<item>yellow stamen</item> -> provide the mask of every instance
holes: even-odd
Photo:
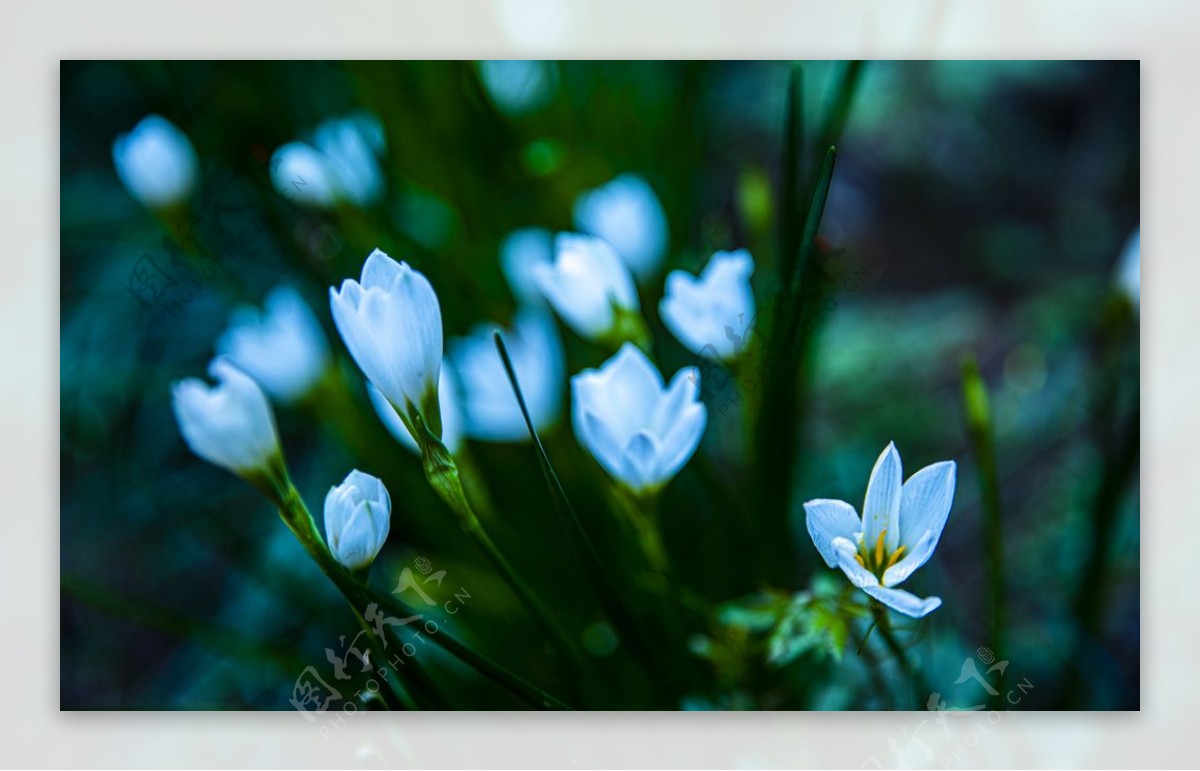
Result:
[[[866,567],[863,558],[861,554],[856,553],[855,558],[857,562],[860,566]]]
[[[879,535],[875,548],[874,562],[877,566],[883,563],[884,547],[884,542],[887,530],[885,528]]]
[[[902,545],[891,555],[885,568],[885,570],[896,564],[902,557],[906,550],[906,546]]]

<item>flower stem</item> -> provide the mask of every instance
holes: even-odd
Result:
[[[911,709],[919,709],[923,698],[927,697],[932,691],[921,674],[912,667],[906,652],[897,639],[893,630],[886,606],[874,599],[870,599],[870,606],[875,622],[876,630],[895,659],[907,683],[912,688],[914,704]]]
[[[984,533],[987,561],[987,572],[989,589],[988,646],[999,651],[1004,651],[1004,592],[1003,535],[999,484],[996,463],[994,436],[987,390],[975,360],[972,356],[962,363],[962,383],[968,433],[978,468],[984,518]],[[994,708],[1001,708],[999,696],[992,696],[990,700]]]
[[[459,469],[449,453],[439,439],[428,431],[424,424],[418,419],[416,429],[422,437],[421,444],[424,472],[429,483],[457,517],[460,527],[476,544],[508,584],[546,634],[554,639],[556,646],[567,656],[577,658],[576,649],[554,621],[552,615],[499,550],[487,532],[467,499]]]

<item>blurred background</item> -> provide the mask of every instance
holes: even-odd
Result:
[[[383,477],[395,501],[391,537],[374,572],[380,586],[423,557],[471,594],[454,631],[516,672],[548,687],[560,676],[517,604],[423,482],[419,465],[381,426],[330,322],[326,288],[354,275],[375,246],[427,273],[439,293],[448,339],[485,320],[508,324],[517,305],[500,264],[507,236],[523,227],[571,230],[576,199],[626,172],[646,179],[666,213],[669,249],[663,269],[700,270],[713,250],[748,247],[755,256],[760,304],[774,296],[788,70],[787,63],[159,63],[63,63],[61,94],[61,707],[68,709],[288,709],[295,678],[356,632],[355,618],[253,488],[192,456],[179,437],[168,400],[170,382],[203,373],[233,310],[288,282],[317,312],[337,361],[345,398],[276,408],[293,475],[312,508],[355,465]],[[662,526],[670,557],[697,605],[685,640],[663,640],[663,655],[689,682],[663,704],[636,662],[610,643],[586,579],[565,544],[530,445],[472,442],[471,458],[490,494],[492,534],[593,658],[571,685],[591,708],[887,708],[897,706],[883,657],[797,642],[795,657],[772,664],[752,611],[832,577],[804,532],[801,502],[819,496],[859,503],[874,457],[894,439],[910,472],[943,458],[959,461],[958,493],[937,555],[905,588],[945,600],[912,637],[914,660],[950,709],[986,701],[981,683],[959,682],[966,657],[1008,661],[1007,677],[1030,683],[1019,708],[1137,709],[1139,702],[1138,340],[1135,291],[1120,260],[1139,222],[1139,74],[1137,62],[871,62],[858,69],[820,237],[821,301],[806,317],[812,337],[786,478],[792,541],[787,571],[765,577],[731,514],[754,479],[739,433],[744,380],[716,378],[705,391],[711,421],[699,455],[663,493]],[[330,205],[298,200],[273,178],[277,150],[334,118],[366,114],[378,120],[381,193]],[[149,114],[162,115],[187,134],[200,161],[187,204],[152,213],[127,193],[113,165],[113,142]],[[621,532],[599,493],[603,479],[562,418],[543,438],[566,491],[634,596],[640,580],[621,558]],[[987,388],[1001,534],[987,532],[986,475],[963,405],[963,360],[973,356]],[[457,707],[482,709],[520,706],[470,671],[432,652],[430,665]],[[816,127],[837,110],[850,65],[818,61],[803,65],[803,113]],[[695,362],[655,319],[661,279],[642,289],[663,372]],[[562,329],[568,373],[599,364],[607,355]],[[1003,638],[997,642],[987,576],[995,547],[1003,567]],[[802,162],[815,168],[821,136],[814,130]],[[147,291],[147,263],[161,276]]]

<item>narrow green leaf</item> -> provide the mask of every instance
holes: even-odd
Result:
[[[620,593],[574,509],[554,469],[538,433],[532,422],[518,379],[502,336],[499,332],[495,332],[493,338],[534,445],[541,469],[555,507],[573,550],[582,564],[606,614],[616,627],[621,638],[626,639],[648,667],[653,667],[652,647],[643,638],[642,626],[636,623],[620,598]]]
[[[1004,578],[1002,518],[993,429],[987,389],[974,356],[969,355],[962,362],[961,369],[963,400],[967,432],[978,469],[984,524],[984,536],[988,583],[988,646],[996,650],[1004,650],[1003,630],[1004,624]],[[993,707],[1000,705],[994,697],[991,701]]]
[[[865,63],[860,60],[848,62],[844,76],[835,92],[822,129],[817,139],[817,150],[837,144],[840,140],[850,113],[855,96],[861,83]]]
[[[803,181],[802,171],[804,143],[803,98],[803,66],[798,62],[791,65],[785,109],[784,143],[782,165],[783,176],[779,204],[779,275],[784,286],[789,286],[792,282],[800,236],[800,195],[799,191]]]

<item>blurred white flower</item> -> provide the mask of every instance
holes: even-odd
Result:
[[[1117,263],[1115,278],[1119,290],[1128,297],[1133,306],[1135,312],[1140,312],[1140,227],[1133,231],[1125,243]]]
[[[303,205],[325,208],[333,207],[338,198],[335,180],[327,158],[319,151],[305,143],[296,141],[281,146],[274,153],[270,164],[272,180],[277,190],[288,200]]]
[[[296,141],[283,145],[275,151],[270,165],[273,183],[278,191],[287,199],[305,205],[328,208],[343,200],[358,206],[372,205],[380,199],[384,190],[384,179],[379,160],[385,149],[384,135],[381,124],[373,116],[360,114],[326,121],[314,131],[312,144]]]
[[[554,95],[558,84],[556,64],[552,61],[530,60],[488,60],[477,62],[480,78],[489,97],[500,112],[511,117],[517,117],[531,113],[545,106]]]
[[[512,232],[500,243],[501,266],[514,297],[521,303],[533,305],[543,305],[545,301],[533,275],[536,265],[552,265],[554,260],[554,235],[548,230],[540,228],[524,228]]]
[[[468,336],[451,341],[449,348],[449,356],[462,387],[462,402],[466,433],[473,438],[499,442],[527,441],[530,436],[492,336],[500,327],[492,324],[476,325]],[[533,424],[539,432],[549,427],[557,420],[561,407],[565,368],[562,347],[554,321],[546,311],[532,308],[518,312],[511,331],[501,330]]]
[[[602,186],[586,192],[579,197],[574,206],[574,219],[576,227],[580,230],[608,241],[640,282],[654,276],[665,255],[668,245],[668,227],[666,215],[656,195],[648,183],[638,175],[625,173]]]
[[[923,617],[942,605],[939,597],[920,598],[896,587],[930,559],[945,526],[953,499],[956,477],[956,464],[952,461],[939,462],[921,469],[902,484],[901,459],[893,443],[889,443],[875,464],[868,482],[861,519],[851,504],[839,500],[817,499],[804,503],[808,531],[817,549],[830,567],[840,567],[853,584],[877,600],[910,617]]]
[[[204,460],[244,476],[253,476],[269,472],[273,463],[281,454],[272,410],[265,394],[254,380],[223,358],[216,358],[209,365],[209,375],[218,382],[213,387],[198,378],[189,378],[174,384],[172,388],[172,404],[182,436],[191,450]]]
[[[411,431],[418,415],[436,436],[442,429],[438,405],[438,382],[443,350],[443,329],[439,303],[433,288],[424,276],[376,248],[365,261],[360,281],[346,279],[339,289],[330,288],[332,313],[336,326],[352,356],[366,376],[398,411]]]
[[[462,412],[453,375],[447,363],[443,362],[439,380],[439,405],[442,423],[442,442],[451,455],[455,455],[462,446],[463,439]],[[367,387],[371,402],[378,416],[388,430],[406,449],[419,454],[420,448],[402,419],[390,402],[372,383],[368,382]]]
[[[159,115],[149,115],[141,120],[130,133],[119,135],[112,145],[112,154],[118,176],[131,195],[149,208],[160,208],[180,203],[189,195],[194,186],[198,168],[197,154],[190,140],[177,126]]]
[[[699,278],[680,270],[672,271],[667,277],[665,295],[660,302],[660,315],[665,326],[692,352],[709,358],[729,361],[738,357],[744,350],[755,313],[754,299],[750,284],[754,263],[749,252],[744,250],[715,253]]]
[[[628,269],[609,244],[597,238],[572,234],[560,234],[555,241],[556,254],[553,264],[538,264],[533,267],[533,277],[539,289],[562,318],[581,336],[594,340],[603,339],[617,333],[622,321],[621,314],[637,315],[640,309],[636,288]]]
[[[284,402],[294,402],[309,392],[322,376],[328,364],[329,354],[327,343],[319,322],[298,292],[290,286],[278,286],[267,295],[263,312],[252,306],[242,306],[232,313],[230,325],[217,341],[217,353],[227,358],[252,377],[273,397]]]
[[[586,370],[572,378],[572,420],[577,437],[611,476],[636,494],[652,493],[666,484],[692,456],[700,443],[706,424],[706,406],[698,400],[700,374],[695,367],[682,368],[665,388],[661,374],[636,346],[626,342],[617,354],[595,370]]]
[[[380,479],[354,469],[341,484],[329,490],[324,502],[324,518],[327,544],[334,558],[347,569],[356,570],[367,567],[372,563],[386,541],[390,528],[391,502],[389,494]]]

